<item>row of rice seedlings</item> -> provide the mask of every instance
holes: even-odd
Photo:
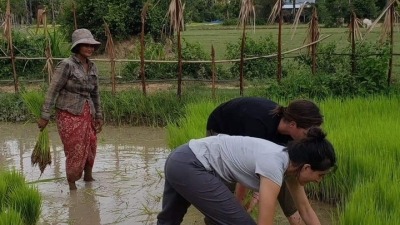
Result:
[[[216,103],[211,101],[204,101],[197,103],[191,103],[185,106],[185,114],[175,123],[169,122],[167,126],[167,143],[170,148],[174,148],[185,143],[189,140],[194,138],[198,138],[205,137],[206,133],[206,129],[207,119],[209,115],[216,106]]]
[[[31,162],[33,166],[38,165],[42,175],[44,171],[46,166],[51,164],[50,146],[49,141],[49,136],[47,126],[39,133],[37,141],[31,155]],[[44,95],[43,91],[31,91],[29,92],[21,92],[21,96],[30,113],[38,120],[41,116],[41,112],[42,106],[44,102]]]
[[[398,138],[398,129],[400,122],[397,111],[400,106],[399,98],[395,96],[376,96],[378,97],[360,98],[341,100],[329,100],[322,103],[327,121],[324,126],[338,153],[339,168],[333,176],[326,179],[319,185],[315,185],[315,192],[323,195],[327,200],[332,199],[341,201],[341,208],[344,212],[341,216],[341,220],[339,224],[396,224],[383,219],[395,217],[399,215],[387,210],[387,214],[378,220],[370,218],[372,213],[374,216],[382,214],[376,206],[377,199],[387,203],[387,198],[380,198],[386,195],[389,190],[380,188],[376,185],[368,188],[369,192],[363,192],[362,196],[364,200],[360,199],[354,200],[360,188],[363,189],[365,183],[372,181],[376,183],[385,182],[385,177],[390,177],[397,176],[397,166],[400,162],[400,151],[398,148],[400,141]],[[369,205],[376,194],[379,196],[373,202],[376,207],[369,207]],[[350,210],[349,208],[353,204],[356,209]],[[349,219],[354,213],[356,218]],[[371,221],[367,223],[355,221]],[[357,217],[364,217],[365,219],[361,220]],[[400,204],[394,207],[400,208]],[[363,205],[368,206],[364,208]]]
[[[395,225],[400,224],[400,201],[399,188],[393,183],[399,183],[400,179],[394,180],[389,177],[382,176],[379,180],[374,179],[361,184],[353,191],[348,201],[339,217],[339,224],[346,225]]]
[[[16,171],[0,171],[0,224],[24,224],[31,225],[36,224],[39,219],[41,211],[41,196],[39,192],[36,187],[27,184],[23,175]]]

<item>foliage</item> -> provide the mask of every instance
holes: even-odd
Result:
[[[18,94],[14,94],[2,93],[0,91],[0,122],[16,122],[25,121],[29,119],[30,115],[24,104],[22,100]]]
[[[26,34],[26,32],[13,30],[12,34],[13,40],[14,52],[14,56],[19,57],[44,57],[45,39],[44,35],[36,35],[28,31]],[[15,66],[19,77],[22,77],[28,79],[37,78],[37,76],[43,75],[42,71],[44,67],[45,62],[43,61],[30,60],[18,59]],[[13,75],[11,60],[7,59],[0,59],[0,79],[11,79]],[[0,38],[0,47],[3,53],[9,56],[8,45],[6,38]]]
[[[375,0],[355,0],[351,1],[343,0],[323,0],[317,3],[319,19],[326,27],[338,27],[342,25],[337,22],[338,18],[343,18],[345,23],[349,23],[350,14],[353,9],[358,18],[368,18],[372,19],[377,17],[379,10],[383,10],[383,7],[378,9],[377,4]]]
[[[104,43],[106,42],[106,37],[104,34],[104,23],[106,21],[112,34],[116,40],[123,40],[127,39],[133,35],[138,35],[141,31],[141,14],[143,6],[143,0],[97,0],[93,1],[79,0],[75,0],[76,4],[76,10],[77,24],[78,28],[86,28],[90,30],[97,39]],[[148,14],[148,19],[146,23],[146,33],[153,35],[154,39],[159,39],[161,35],[161,31],[163,24],[163,19],[166,13],[162,14],[163,10],[166,12],[165,4],[155,4],[150,7]],[[62,13],[59,18],[59,21],[67,37],[71,35],[74,29],[73,7],[72,0],[67,0],[64,4]]]
[[[277,66],[276,58],[259,58],[261,59],[249,60],[244,62],[244,74],[245,78],[250,79],[256,78],[261,79],[274,76],[276,73],[276,64]],[[244,57],[246,58],[260,56],[264,56],[269,55],[276,52],[277,44],[272,40],[272,36],[268,36],[260,39],[256,41],[250,38],[246,38],[246,42],[244,52]],[[241,50],[240,49],[241,44],[241,40],[236,43],[228,43],[227,48],[226,55],[228,59],[239,59]],[[240,74],[239,67],[241,62],[236,62],[231,68],[231,73],[236,75]]]
[[[146,43],[145,59],[150,60],[177,60],[177,56],[173,49],[177,49],[173,46],[165,46],[161,43],[154,42],[149,37]],[[174,79],[177,75],[177,63],[150,63],[145,64],[145,75],[147,79]],[[210,63],[183,63],[183,74],[188,77],[198,79],[211,77],[211,68]],[[209,60],[209,58],[198,43],[190,43],[183,40],[182,51],[182,60]],[[123,70],[124,77],[130,79],[140,78],[140,62],[129,62]],[[131,54],[130,58],[139,59],[140,52],[140,48],[139,48]]]
[[[320,45],[318,49],[317,66],[317,70],[316,79],[312,82],[318,82],[313,84],[318,86],[323,90],[328,90],[331,95],[336,96],[350,96],[365,95],[382,92],[387,88],[387,74],[389,54],[389,49],[387,45],[371,44],[365,43],[356,45],[355,75],[351,73],[351,58],[349,51],[350,47],[340,50],[335,43],[330,43],[327,45]],[[304,55],[297,58],[298,63],[311,66],[311,59],[309,55]],[[289,70],[295,73],[296,73],[296,70]],[[348,57],[343,57],[343,55],[348,55]]]

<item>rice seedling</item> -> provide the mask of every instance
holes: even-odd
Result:
[[[42,175],[47,165],[51,165],[51,158],[50,151],[49,136],[47,126],[39,133],[37,141],[31,155],[31,162],[33,166],[38,165]],[[39,119],[41,115],[41,109],[44,102],[44,93],[40,91],[32,91],[28,92],[24,92],[20,94],[25,104],[30,112],[35,118],[35,119]]]
[[[6,181],[4,179],[0,179],[0,212],[1,212],[4,210],[2,209],[6,202],[7,185]]]
[[[26,181],[24,177],[20,172],[14,171],[0,171],[0,224],[26,224],[31,225],[35,224],[38,220],[40,215],[41,201],[41,197],[38,190],[32,186],[26,184]]]
[[[25,225],[21,216],[18,212],[12,209],[6,209],[8,210],[1,211],[0,216],[0,224],[5,225]]]
[[[9,194],[13,192],[14,190],[18,188],[26,185],[24,176],[20,173],[16,171],[1,171],[0,174],[0,179],[5,185],[5,190],[1,190],[2,192],[4,191],[5,195],[2,195],[4,199],[5,203],[6,201],[7,203]]]
[[[200,138],[205,136],[207,119],[212,110],[216,107],[216,103],[209,101],[203,101],[199,103],[189,103],[185,109],[185,113],[179,121],[175,123],[168,123],[167,128],[167,143],[170,148],[174,148],[180,145],[185,143],[189,140],[193,138]]]
[[[10,193],[8,203],[10,207],[19,212],[22,217],[24,222],[28,225],[32,225],[36,224],[39,218],[41,211],[41,196],[37,188],[32,187],[25,185],[15,189]]]

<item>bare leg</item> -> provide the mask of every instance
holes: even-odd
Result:
[[[91,181],[95,181],[95,180],[92,175],[92,167],[86,165],[84,169],[84,181],[91,182]]]
[[[69,189],[72,190],[76,190],[77,188],[75,182],[68,182],[69,186]]]
[[[304,224],[298,211],[297,210],[294,214],[288,217],[287,217],[290,224],[291,225],[304,225]]]

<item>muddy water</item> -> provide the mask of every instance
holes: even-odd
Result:
[[[54,124],[49,124],[52,156],[52,165],[46,168],[41,178],[39,168],[31,166],[30,156],[38,134],[38,130],[35,124],[8,124],[0,123],[0,167],[13,168],[23,173],[27,180],[37,186],[43,198],[42,212],[39,224],[97,225],[115,224],[124,225],[156,224],[156,217],[161,205],[161,200],[163,185],[163,165],[170,150],[166,147],[165,132],[162,128],[136,127],[117,127],[105,126],[98,138],[98,149],[93,174],[96,181],[87,184],[81,180],[77,182],[78,191],[69,191],[65,175],[65,160],[61,142]],[[331,225],[332,207],[314,202],[314,206],[324,225]],[[195,209],[191,207],[182,224],[203,224],[201,214]],[[278,210],[276,224],[287,224],[286,220]]]

